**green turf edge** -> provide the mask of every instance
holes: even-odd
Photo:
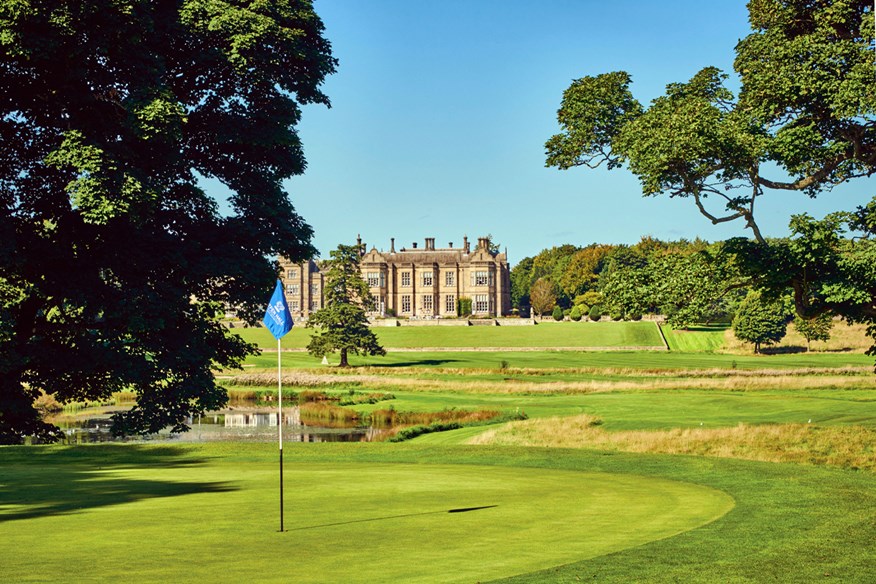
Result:
[[[729,514],[701,528],[614,554],[502,580],[507,583],[564,582],[596,581],[603,582],[809,582],[830,577],[843,582],[871,582],[874,566],[871,542],[876,541],[876,476],[870,473],[791,465],[690,457],[589,452],[576,450],[496,447],[449,447],[411,443],[399,445],[375,444],[352,444],[288,445],[284,454],[290,468],[298,461],[329,461],[499,465],[633,474],[695,483],[721,490],[733,497],[737,505]],[[170,448],[186,457],[218,456],[243,463],[261,457],[272,445],[231,443],[215,445],[150,446],[145,448]],[[137,464],[136,451],[126,446],[100,445],[67,449],[48,447],[44,454],[62,453],[74,462],[96,456],[117,455],[122,463]],[[0,448],[0,466],[33,458],[35,450],[25,447]]]

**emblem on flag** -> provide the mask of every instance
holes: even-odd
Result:
[[[267,308],[263,321],[265,325],[276,339],[279,339],[290,331],[293,326],[293,320],[286,301],[282,283],[278,279],[276,286]]]

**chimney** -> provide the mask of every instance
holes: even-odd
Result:
[[[467,236],[464,236],[463,243],[463,249],[466,254],[470,253],[470,247]]]
[[[487,245],[488,240],[484,237],[480,237],[479,239],[478,237],[478,249],[487,249],[488,247],[488,243]]]
[[[413,249],[417,249],[418,244],[417,242],[413,242],[412,245]]]
[[[448,243],[448,247],[452,249],[453,247],[453,243],[452,241]]]
[[[425,238],[425,249],[429,251],[434,251],[435,247],[435,243],[434,245],[435,239],[433,238]]]
[[[390,254],[391,253],[395,253],[394,238],[391,238]]]

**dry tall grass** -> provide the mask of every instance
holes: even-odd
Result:
[[[294,372],[284,375],[283,386],[306,387],[362,387],[429,392],[512,394],[582,394],[623,391],[660,390],[710,390],[733,391],[836,389],[876,389],[876,382],[869,368],[827,369],[813,369],[744,371],[738,370],[706,370],[675,372],[656,372],[628,371],[629,378],[615,380],[539,381],[539,374],[530,375],[522,371],[515,377],[502,380],[466,380],[465,376],[426,379],[407,374],[389,375],[366,369],[354,374]],[[259,374],[243,374],[236,377],[234,385],[257,386],[266,381],[266,376]],[[604,374],[622,376],[625,370],[618,369]]]
[[[850,325],[838,319],[834,319],[834,325],[831,331],[831,338],[827,341],[811,341],[811,352],[863,352],[873,345],[874,340],[866,334],[866,326],[859,324]],[[789,324],[786,336],[778,343],[764,348],[768,351],[805,351],[807,346],[806,339],[797,332],[793,324]],[[739,354],[749,354],[753,352],[753,345],[737,340],[731,328],[725,332],[723,352]]]
[[[599,418],[585,414],[571,417],[549,418],[512,422],[485,432],[469,440],[469,444],[487,444],[607,450],[643,453],[679,454],[731,458],[772,462],[789,462],[876,471],[876,429],[857,426],[820,427],[806,424],[753,426],[741,424],[737,427],[706,429],[674,429],[658,431],[634,431],[608,432],[601,428]]]

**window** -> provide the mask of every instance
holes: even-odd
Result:
[[[473,273],[473,286],[488,286],[488,281],[489,273],[486,271],[478,271]]]
[[[445,313],[456,313],[456,309],[455,296],[453,295],[445,295]]]
[[[403,295],[401,298],[401,313],[411,313],[411,295]]]
[[[299,301],[297,300],[292,300],[291,303],[291,311],[298,311],[299,309]]]
[[[317,284],[311,284],[311,296],[315,296],[319,295],[319,285]]]
[[[369,287],[379,287],[381,284],[380,272],[368,272],[366,275],[366,279]]]
[[[489,310],[489,300],[488,295],[475,295],[474,304],[474,313],[487,313]]]
[[[453,286],[455,282],[455,279],[454,272],[450,271],[446,271],[448,272],[445,272],[445,285],[448,286]]]
[[[310,303],[310,311],[314,311],[319,309],[319,301],[317,300],[312,300]]]
[[[423,300],[422,304],[424,311],[432,313],[433,309],[433,295],[424,295],[422,299]]]
[[[290,269],[287,275],[287,279],[292,280],[297,279],[298,275],[297,273],[297,269]]]
[[[411,285],[411,273],[407,271],[403,272],[401,272],[401,286],[404,287],[410,287]]]
[[[287,292],[292,295],[298,295],[299,293],[299,284],[289,284],[287,288]]]
[[[433,276],[432,272],[427,272],[422,274],[423,287],[424,286],[432,286],[433,284]]]

